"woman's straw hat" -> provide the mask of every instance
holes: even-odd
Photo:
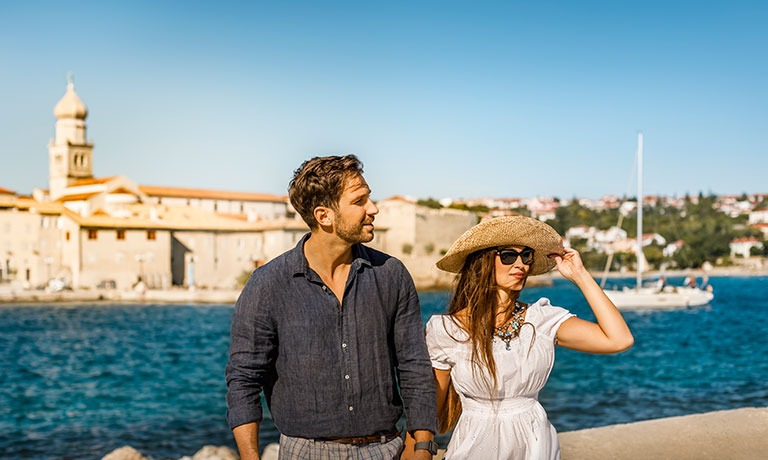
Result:
[[[461,270],[468,255],[476,251],[488,248],[516,245],[526,246],[534,249],[535,253],[529,276],[544,274],[550,271],[557,263],[547,255],[564,253],[562,237],[549,225],[536,219],[522,216],[506,216],[483,221],[468,230],[456,240],[446,254],[436,263],[437,267],[445,271],[457,273]]]

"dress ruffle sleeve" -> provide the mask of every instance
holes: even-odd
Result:
[[[564,308],[551,305],[549,298],[541,298],[537,303],[541,316],[541,321],[537,326],[537,332],[556,341],[557,332],[560,326],[564,322],[568,319],[576,316]]]
[[[446,352],[444,346],[446,339],[449,339],[443,323],[444,319],[444,315],[434,315],[428,321],[426,327],[426,341],[432,366],[434,369],[448,370],[452,368],[455,363],[453,361]]]

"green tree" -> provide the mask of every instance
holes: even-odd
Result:
[[[476,213],[487,213],[490,209],[488,206],[482,205],[469,206],[464,203],[452,203],[448,208],[468,211]]]
[[[663,252],[661,247],[657,245],[651,245],[644,248],[643,252],[645,257],[647,261],[650,266],[655,268],[659,268],[664,259]]]
[[[443,208],[443,205],[433,198],[429,197],[431,198],[425,199],[421,199],[417,201],[417,205],[423,206],[434,209],[439,209]]]
[[[237,277],[236,279],[239,286],[244,286],[250,278],[252,271],[243,270]]]

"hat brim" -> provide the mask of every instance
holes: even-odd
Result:
[[[523,216],[505,216],[488,220],[476,225],[468,230],[456,240],[448,251],[436,264],[439,269],[454,273],[461,271],[467,257],[474,252],[488,248],[518,245],[534,248],[534,257],[529,276],[533,276],[547,273],[556,266],[556,262],[548,256],[552,254],[563,254],[564,250],[562,237],[549,225],[536,219]]]

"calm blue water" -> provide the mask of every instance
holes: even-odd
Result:
[[[155,458],[176,458],[194,453],[205,444],[235,446],[225,421],[224,368],[227,359],[230,306],[77,305],[73,306],[2,306],[0,314],[0,458],[99,458],[113,449],[128,444]],[[637,343],[629,352],[613,356],[595,356],[559,349],[553,373],[540,398],[553,424],[561,431],[722,409],[768,405],[768,344],[768,278],[712,278],[717,299],[708,307],[667,312],[625,313]],[[586,319],[593,319],[590,310],[575,286],[563,280],[548,288],[531,288],[525,291],[522,300],[533,301],[543,295]],[[431,314],[444,311],[447,293],[422,293],[421,298],[425,319]],[[276,440],[277,434],[267,420],[262,429],[262,445]]]

